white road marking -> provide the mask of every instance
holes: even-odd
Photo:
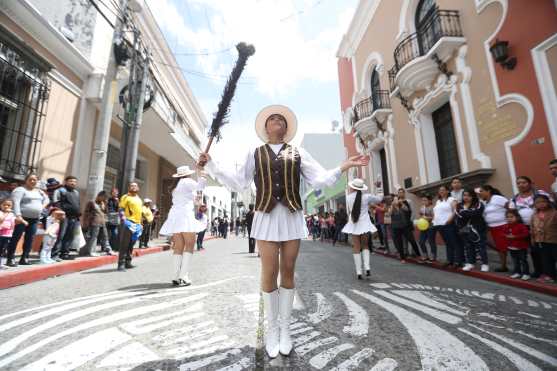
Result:
[[[251,366],[251,362],[250,358],[245,357],[233,364],[223,368],[216,370],[219,371],[240,371]]]
[[[545,309],[551,309],[552,307],[551,305],[545,302],[541,302],[541,303]]]
[[[332,307],[325,297],[320,293],[315,293],[317,300],[317,310],[315,313],[309,314],[308,319],[311,323],[316,324],[330,317],[333,311]]]
[[[494,315],[490,313],[487,313],[483,312],[481,313],[477,313],[477,316],[484,317],[496,320],[505,321],[506,321],[506,317],[502,316]]]
[[[523,304],[523,301],[515,297],[511,296],[507,297],[516,304]]]
[[[298,330],[291,331],[291,335],[297,335],[302,333],[307,332],[313,329],[313,327],[303,327],[305,328],[296,329]]]
[[[467,329],[459,328],[459,332],[460,331],[480,341],[490,347],[494,350],[500,353],[512,362],[516,366],[518,370],[523,371],[540,371],[542,370],[526,359],[517,354],[502,346],[497,343],[466,330]]]
[[[525,332],[520,330],[515,330],[511,328],[506,328],[507,331],[521,335],[537,341],[544,342],[554,346],[557,346],[557,340],[548,339],[539,337]]]
[[[294,340],[293,342],[294,346],[299,346],[307,342],[308,342],[316,337],[317,337],[322,333],[315,331],[314,331],[310,333],[311,334],[301,336],[295,339]]]
[[[385,358],[381,360],[369,371],[394,371],[398,366],[398,362],[395,360],[391,358]]]
[[[417,291],[405,290],[394,290],[390,292],[402,296],[433,308],[443,310],[456,315],[464,316],[466,313],[452,308],[446,305],[434,300],[422,293]]]
[[[389,284],[385,283],[373,283],[369,285],[377,289],[387,289],[392,287]]]
[[[206,346],[215,345],[216,343],[220,343],[228,339],[228,335],[219,335],[202,341],[190,343],[192,344],[188,346],[182,346],[168,350],[166,353],[170,355],[176,356],[176,358],[180,358],[187,357],[189,353],[195,350],[206,347]]]
[[[119,366],[127,366],[140,364],[148,362],[152,362],[160,359],[160,357],[142,344],[138,342],[134,342],[110,354],[100,362],[97,364],[97,368],[108,367],[112,369]]]
[[[357,369],[360,363],[365,359],[370,357],[374,352],[374,350],[370,348],[365,348],[356,353],[336,367],[331,369],[331,371],[346,371],[350,370]]]
[[[368,334],[369,326],[369,317],[366,311],[358,304],[343,294],[338,292],[333,293],[341,299],[346,306],[350,317],[349,324],[343,328],[343,332],[347,333],[353,336],[365,336]]]
[[[182,356],[181,359],[190,359],[194,357],[197,357],[201,355],[206,355],[211,353],[215,353],[225,349],[229,349],[234,347],[234,345],[235,345],[233,341],[229,341],[212,346],[206,347]]]
[[[404,299],[387,292],[379,290],[375,290],[374,293],[375,293],[389,299],[431,316],[437,319],[450,324],[454,325],[462,322],[462,319],[452,315],[421,305],[409,300]]]
[[[110,328],[76,341],[65,347],[49,354],[39,360],[25,366],[21,371],[35,371],[40,370],[59,371],[72,370],[105,353],[129,341],[133,338],[115,328]]]
[[[498,300],[502,302],[506,302],[506,297],[503,295],[499,295],[498,298]]]
[[[294,323],[290,325],[290,328],[291,330],[296,329],[301,327],[306,326],[306,324],[302,322],[297,322],[299,323]]]
[[[493,293],[480,293],[477,291],[472,291],[472,294],[475,296],[485,299],[490,300],[494,300],[495,296],[495,294]]]
[[[415,314],[398,306],[385,301],[375,296],[356,290],[351,290],[355,293],[378,305],[387,310],[397,318],[406,329],[415,342],[421,361],[423,370],[472,370],[477,371],[489,369],[482,359],[477,356],[470,348],[457,338],[445,330]]]
[[[391,285],[396,287],[398,288],[402,288],[400,289],[405,288],[399,284],[395,283],[390,283]]]
[[[157,323],[153,323],[149,325],[138,323],[136,322],[142,322],[143,320],[121,324],[120,327],[127,332],[134,335],[138,335],[148,333],[174,324],[183,322],[202,317],[206,313],[200,312],[198,313],[188,314],[179,316],[179,317],[164,321],[161,321]],[[197,311],[202,309],[202,303],[198,303],[198,305],[195,305],[189,308],[188,311]]]
[[[423,285],[419,284],[411,284],[412,288],[418,289],[421,290],[425,290],[425,287]]]
[[[302,356],[309,352],[310,352],[319,347],[326,345],[331,344],[339,340],[335,337],[328,337],[304,344],[296,348],[295,350],[298,355]]]
[[[322,369],[331,361],[341,352],[351,349],[355,347],[353,344],[345,343],[326,350],[322,352],[311,358],[309,362],[311,366],[318,369]]]
[[[214,355],[203,359],[182,364],[178,367],[180,371],[184,371],[197,370],[203,367],[205,367],[213,363],[222,361],[231,355],[235,355],[240,353],[242,351],[239,349],[233,349],[220,354]]]
[[[550,364],[553,366],[557,366],[557,359],[551,356],[550,356],[524,344],[506,337],[502,335],[496,334],[497,333],[487,331],[479,327],[474,325],[469,325],[472,327],[483,332],[487,333],[496,338],[528,354],[533,357]]]
[[[161,303],[145,306],[141,306],[137,308],[105,316],[79,325],[57,333],[41,340],[33,344],[29,344],[24,348],[18,352],[11,354],[0,361],[0,369],[12,362],[50,343],[68,335],[75,333],[94,327],[125,319],[139,315],[143,315],[147,313],[170,308],[179,305],[187,304],[193,301],[206,297],[208,294],[202,293],[169,302]],[[99,307],[104,307],[101,309],[107,309],[123,304],[118,302],[114,302],[80,311],[57,319],[44,324],[28,331],[6,342],[0,346],[4,349],[11,349],[27,339],[46,329],[65,322],[73,315],[79,314],[73,319],[100,311]],[[139,300],[134,298],[122,301],[135,303]]]
[[[214,321],[205,321],[203,322],[197,323],[190,326],[180,328],[171,330],[165,332],[155,336],[153,339],[156,343],[157,342],[163,343],[167,341],[173,342],[175,338],[177,338],[186,334],[190,336],[193,331],[198,331],[211,325],[214,324]]]
[[[523,312],[519,311],[518,314],[522,314],[530,317],[538,319],[542,318],[542,316],[529,313],[525,312]]]
[[[528,301],[527,301],[529,306],[534,307],[539,307],[539,304],[535,301],[528,299]]]

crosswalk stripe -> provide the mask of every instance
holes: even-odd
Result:
[[[102,360],[97,364],[97,368],[108,368],[111,370],[122,370],[122,368],[130,367],[130,368],[149,362],[160,360],[159,356],[142,344],[138,342],[133,342],[115,351],[111,352]]]
[[[296,329],[301,327],[306,326],[306,324],[302,322],[297,322],[299,323],[294,323],[290,325],[290,328],[291,330]]]
[[[172,341],[174,339],[187,334],[189,338],[190,335],[191,337],[191,333],[205,328],[215,323],[213,321],[205,321],[197,323],[184,327],[167,331],[155,336],[153,340],[158,343],[165,344],[165,342]]]
[[[240,371],[251,366],[251,362],[250,358],[246,357],[245,357],[233,364],[217,370],[218,371]]]
[[[346,371],[356,369],[363,360],[370,357],[374,352],[374,350],[370,348],[365,348],[356,353],[336,367],[331,369],[331,371]]]
[[[315,293],[317,300],[317,311],[309,315],[308,319],[311,323],[316,324],[323,321],[328,318],[329,318],[333,311],[332,307],[325,297],[320,293]]]
[[[376,290],[375,293],[389,299],[424,313],[444,322],[455,325],[459,323],[463,320],[457,317],[416,303],[412,301],[401,298],[390,293],[379,290]]]
[[[452,308],[433,299],[427,296],[420,292],[408,290],[394,290],[390,292],[404,297],[436,309],[440,309],[456,315],[463,316],[467,313]]]
[[[298,346],[310,341],[311,340],[320,335],[321,333],[317,331],[314,331],[310,333],[310,334],[302,336],[299,337],[294,340],[293,343],[296,346]]]
[[[314,328],[312,327],[303,327],[305,328],[296,329],[298,330],[291,331],[291,336],[296,335],[310,331]]]
[[[381,360],[375,365],[373,367],[370,371],[394,371],[398,366],[398,362],[395,360],[391,358],[385,358]]]
[[[202,312],[198,312],[182,316],[168,320],[148,325],[141,326],[135,325],[131,323],[121,325],[120,327],[129,333],[136,335],[145,334],[171,325],[188,321],[202,317],[206,314]],[[194,311],[203,309],[201,303],[193,306],[189,309]]]
[[[517,354],[502,346],[497,343],[473,333],[463,328],[459,328],[459,332],[460,331],[480,341],[496,351],[500,353],[510,360],[520,371],[540,371],[542,370],[526,359]]]
[[[311,366],[318,369],[322,369],[340,353],[347,350],[351,349],[355,347],[354,344],[344,343],[324,351],[311,358],[309,362]]]
[[[96,333],[76,341],[65,347],[51,353],[35,362],[31,363],[20,370],[24,371],[49,370],[56,371],[72,370],[105,353],[129,341],[133,338],[113,327]]]
[[[219,362],[225,359],[229,356],[238,354],[242,351],[239,349],[232,349],[223,353],[211,356],[203,359],[190,362],[184,363],[179,366],[179,371],[190,371],[197,370],[201,368],[205,367],[213,363]]]
[[[302,356],[311,351],[319,347],[326,345],[331,344],[339,340],[335,337],[328,337],[304,344],[296,348],[295,350],[298,355]]]
[[[487,371],[488,368],[484,361],[459,339],[433,323],[403,308],[372,295],[356,290],[351,291],[388,311],[397,318],[400,323],[405,327],[416,345],[421,361],[423,370],[446,370],[450,369],[459,370],[464,370]]]
[[[215,333],[219,331],[220,330],[216,327],[211,327],[197,331],[194,333],[190,333],[184,336],[183,336],[169,340],[160,344],[161,345],[165,346],[169,346],[174,344],[187,343],[192,341],[192,340],[201,338]]]
[[[369,317],[365,309],[342,293],[336,292],[333,294],[341,299],[346,306],[350,317],[349,321],[349,325],[345,326],[343,329],[344,332],[354,336],[364,336],[368,334],[369,326]]]
[[[189,352],[212,345],[222,342],[228,339],[228,335],[219,335],[202,341],[196,342],[188,346],[183,346],[176,348],[171,349],[166,351],[167,354],[172,355],[176,355],[181,354],[187,356]]]

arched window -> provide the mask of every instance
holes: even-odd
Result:
[[[380,87],[379,74],[376,68],[376,66],[372,72],[371,79],[371,95],[372,103],[373,107],[377,107],[379,103],[379,93]]]
[[[435,0],[421,0],[416,10],[415,17],[415,21],[416,31],[418,32],[422,31],[424,26],[429,20],[432,14],[436,8],[436,4]]]

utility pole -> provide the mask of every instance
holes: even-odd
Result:
[[[87,184],[87,200],[93,200],[99,191],[103,189],[107,158],[108,147],[114,102],[116,95],[117,83],[116,78],[118,70],[114,49],[115,46],[124,43],[123,36],[123,29],[124,23],[121,19],[127,19],[127,14],[123,13],[121,17],[117,17],[113,33],[113,37],[110,47],[109,61],[104,79],[104,83],[101,109],[99,119],[97,123],[93,148],[93,156]],[[119,6],[125,13],[127,10],[128,0],[119,0]]]
[[[137,158],[140,135],[140,128],[142,123],[143,109],[147,87],[147,83],[149,75],[149,65],[150,61],[149,56],[149,51],[145,49],[145,56],[142,65],[142,76],[139,88],[139,92],[135,94],[137,100],[134,99],[135,103],[132,108],[133,116],[133,120],[129,131],[129,135],[126,148],[126,162],[123,167],[124,183],[125,190],[129,184],[135,180]],[[137,82],[134,87],[137,88]]]

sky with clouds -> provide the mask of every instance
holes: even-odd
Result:
[[[146,0],[161,28],[182,69],[209,123],[219,101],[226,80],[236,60],[237,55],[234,45],[241,41],[253,44],[256,49],[255,56],[251,57],[239,83],[231,110],[231,122],[222,129],[223,139],[211,149],[211,154],[220,160],[240,159],[239,154],[260,143],[253,128],[255,116],[262,107],[271,104],[284,104],[292,108],[298,117],[299,129],[294,143],[299,144],[304,133],[331,132],[332,120],[341,121],[336,52],[342,36],[346,32],[358,0]]]

